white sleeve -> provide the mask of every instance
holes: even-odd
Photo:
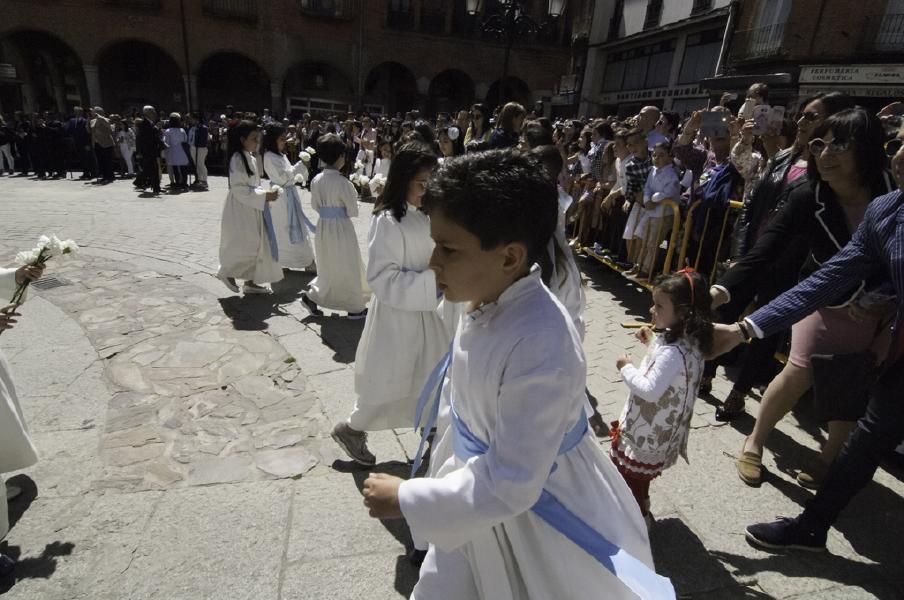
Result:
[[[16,293],[17,285],[15,275],[17,269],[13,268],[8,269],[4,268],[0,268],[0,306],[4,306],[8,304]]]
[[[342,183],[342,200],[345,205],[347,214],[350,217],[355,217],[359,215],[358,206],[358,194],[353,184],[348,179],[344,179],[338,183]]]
[[[423,271],[409,271],[402,268],[405,247],[400,224],[388,213],[382,213],[374,217],[369,237],[368,250],[367,281],[374,294],[381,302],[398,309],[409,311],[434,311],[439,302],[434,271],[429,268]]]
[[[569,365],[550,357],[563,356],[574,351],[572,347],[550,348],[550,340],[563,339],[561,332],[542,330],[534,332],[516,345],[507,361],[497,401],[495,427],[491,434],[487,453],[470,459],[461,467],[440,478],[416,478],[402,483],[399,492],[400,507],[414,535],[446,550],[457,548],[491,527],[529,510],[539,498],[555,462],[562,439],[583,413],[582,399],[585,380],[574,366],[585,366],[582,362]],[[566,405],[565,399],[572,395],[576,399],[572,406]]]
[[[306,182],[309,176],[309,171],[307,167],[303,161],[299,160],[292,166],[293,176],[293,180],[295,175],[302,175]]]
[[[272,183],[281,187],[286,185],[294,178],[294,174],[290,173],[286,168],[286,163],[282,155],[271,152],[267,152],[264,156],[264,169],[268,177]]]
[[[262,211],[264,211],[266,191],[259,186],[254,184],[251,176],[248,175],[241,157],[237,152],[233,156],[230,162],[229,179],[230,191],[239,202],[251,208]],[[249,166],[254,169],[254,165],[249,163]]]
[[[643,372],[632,364],[627,365],[621,369],[621,375],[631,392],[646,401],[654,402],[661,398],[683,366],[683,360],[679,351],[673,346],[664,345],[656,349],[647,369]]]

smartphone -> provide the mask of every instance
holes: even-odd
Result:
[[[753,118],[753,114],[755,106],[755,100],[751,98],[747,98],[740,109],[738,115],[742,120],[746,121]]]
[[[700,130],[703,135],[710,137],[724,137],[728,136],[728,129],[726,113],[721,111],[708,111],[702,113],[701,125]]]
[[[753,108],[752,114],[752,118],[754,122],[753,134],[757,136],[763,135],[767,132],[769,124],[769,119],[771,111],[771,107],[767,105],[758,105]]]

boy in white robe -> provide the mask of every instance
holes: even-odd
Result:
[[[4,355],[0,351],[0,542],[4,539],[9,530],[7,499],[7,490],[1,474],[25,468],[36,463],[38,459],[36,450],[29,436],[23,413],[19,404],[9,365]],[[17,269],[0,269],[0,303],[4,304],[12,298],[18,285],[27,280],[36,280],[43,274],[43,266],[28,266]],[[19,315],[15,311],[16,305],[8,305],[0,310],[0,331],[13,328]],[[14,568],[15,562],[12,558],[0,553],[0,578],[8,575]]]
[[[413,536],[430,542],[412,598],[423,600],[477,598],[491,600],[675,597],[669,582],[655,574],[645,526],[631,494],[617,470],[587,430],[583,409],[586,368],[578,334],[569,314],[542,283],[533,262],[546,250],[557,221],[556,188],[535,158],[500,149],[445,161],[429,188],[424,205],[431,218],[431,234],[436,244],[431,264],[447,300],[471,303],[456,333],[443,391],[451,420],[432,456],[438,466],[431,477],[405,481],[385,474],[372,474],[364,484],[365,504],[374,518],[406,518]],[[609,550],[604,555],[587,543],[588,537]]]
[[[364,267],[352,218],[358,215],[358,194],[354,186],[340,171],[344,164],[345,144],[337,134],[326,134],[319,138],[317,144],[317,155],[325,168],[311,182],[311,205],[320,215],[315,236],[315,252],[318,264],[318,274],[301,297],[301,306],[314,316],[322,316],[321,306],[347,312],[350,319],[362,319],[366,317],[366,305],[370,298]]]

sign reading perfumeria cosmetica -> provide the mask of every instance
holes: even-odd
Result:
[[[862,84],[885,85],[904,85],[904,64],[886,64],[884,65],[816,65],[802,66],[798,82],[802,84]]]

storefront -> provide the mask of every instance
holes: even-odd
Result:
[[[904,99],[904,64],[855,64],[851,65],[803,65],[798,79],[800,96],[806,96],[822,92],[842,92],[856,98],[859,104],[872,110],[877,110],[891,102]]]

